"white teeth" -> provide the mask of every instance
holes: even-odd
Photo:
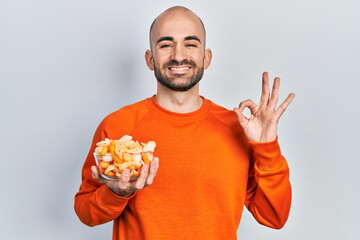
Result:
[[[185,70],[190,68],[188,67],[182,67],[180,68],[172,67],[171,70]]]

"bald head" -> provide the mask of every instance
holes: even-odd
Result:
[[[150,33],[150,50],[145,51],[145,60],[150,70],[154,71],[156,79],[158,80],[158,93],[162,91],[187,91],[194,88],[194,92],[198,91],[199,82],[203,75],[204,70],[208,68],[210,64],[212,55],[210,49],[205,49],[205,31],[203,23],[198,16],[188,9],[183,7],[172,7],[159,15],[154,21],[151,26]]]
[[[153,38],[160,33],[164,26],[172,27],[168,25],[173,25],[175,28],[175,24],[185,25],[190,22],[194,25],[196,25],[198,29],[202,29],[201,30],[200,34],[203,41],[205,47],[206,34],[205,27],[201,19],[193,12],[189,9],[181,6],[177,6],[169,8],[162,13],[153,21],[151,25],[149,34],[150,48],[152,49],[153,45],[157,40]]]

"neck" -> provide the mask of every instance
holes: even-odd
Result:
[[[162,107],[170,111],[180,113],[187,113],[195,111],[202,107],[203,101],[199,94],[199,83],[189,90],[184,92],[171,90],[158,83],[157,93],[155,97],[156,102]]]

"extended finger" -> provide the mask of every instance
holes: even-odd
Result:
[[[151,162],[150,167],[150,169],[148,177],[146,181],[146,186],[150,185],[152,184],[157,172],[158,168],[158,163],[159,159],[157,158],[153,158],[155,159]]]
[[[279,107],[276,111],[276,114],[279,119],[284,112],[295,96],[295,95],[296,94],[292,93],[290,94],[289,94],[287,98],[285,100]]]
[[[268,106],[273,110],[275,110],[276,105],[278,101],[278,97],[280,82],[280,78],[276,77],[274,80],[273,87],[270,100],[269,99],[269,103]]]
[[[268,72],[264,72],[262,76],[262,93],[260,101],[260,104],[267,104],[269,100],[270,92],[269,87]]]
[[[130,171],[129,169],[125,169],[122,173],[118,183],[119,185],[120,190],[127,190],[127,189],[129,185],[130,175]]]
[[[144,188],[146,180],[148,176],[149,170],[149,165],[146,164],[142,166],[140,175],[136,182],[135,183],[135,191],[138,191]]]

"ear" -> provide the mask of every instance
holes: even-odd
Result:
[[[212,53],[210,49],[206,49],[205,51],[204,60],[204,69],[207,69],[210,65],[212,57]]]
[[[153,71],[154,70],[154,66],[153,55],[151,50],[147,50],[145,54],[145,57],[146,63],[149,68],[149,69]]]

